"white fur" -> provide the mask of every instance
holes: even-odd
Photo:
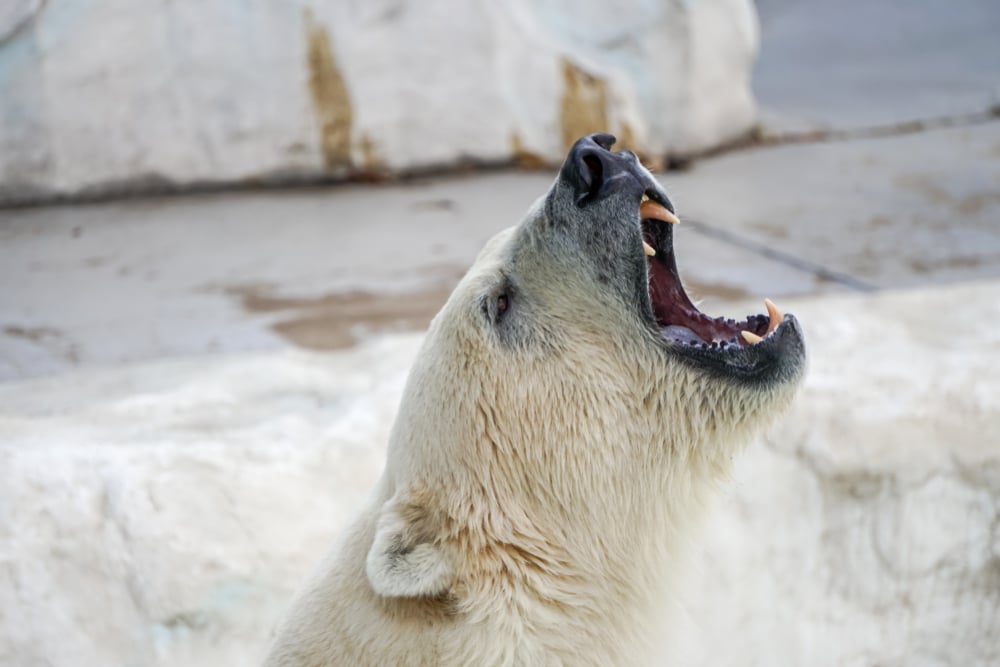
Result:
[[[558,260],[520,248],[516,268],[533,327],[531,343],[515,350],[499,344],[482,322],[481,300],[509,270],[515,236],[508,230],[491,241],[433,323],[411,374],[391,437],[387,466],[373,500],[293,606],[267,663],[269,667],[440,665],[510,666],[539,665],[649,665],[656,650],[675,660],[663,612],[670,599],[671,578],[679,575],[687,532],[717,480],[727,473],[737,443],[790,398],[791,388],[747,390],[686,366],[650,342],[635,315],[594,293],[594,286]]]

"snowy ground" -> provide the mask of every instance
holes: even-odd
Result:
[[[421,330],[486,238],[519,218],[553,173],[491,173],[391,185],[233,194],[0,211],[0,666],[253,665],[288,597],[366,495],[382,464],[385,437]],[[997,665],[1000,661],[1000,369],[996,354],[1000,307],[1000,121],[988,118],[999,81],[995,35],[1000,15],[993,0],[964,0],[960,8],[927,2],[900,19],[899,3],[760,0],[764,38],[757,89],[773,132],[821,128],[848,131],[839,141],[822,140],[729,153],[662,176],[683,217],[676,245],[681,272],[710,313],[758,311],[764,295],[801,317],[813,362],[803,395],[766,439],[748,448],[707,529],[702,575],[692,580],[691,615],[709,650],[705,665]],[[922,129],[907,122],[945,115],[950,128]],[[891,128],[884,138],[864,137],[871,127]],[[838,63],[819,77],[816,63]]]

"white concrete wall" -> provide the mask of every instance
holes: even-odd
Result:
[[[0,202],[29,197],[162,186],[404,171],[473,162],[558,162],[572,139],[597,129],[615,132],[625,145],[653,158],[702,150],[736,138],[751,129],[756,113],[748,82],[759,39],[752,0],[469,0],[285,0],[174,0],[7,0],[0,9]]]

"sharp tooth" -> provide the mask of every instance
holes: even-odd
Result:
[[[651,257],[656,255],[655,249],[644,240],[643,243],[643,247],[646,255]]]
[[[766,335],[771,334],[780,324],[784,320],[784,315],[769,298],[764,300],[764,301],[769,317],[769,324]]]
[[[745,331],[741,331],[741,336],[750,344],[756,344],[762,341],[763,338],[749,331],[743,330]]]
[[[641,203],[640,210],[640,218],[645,219],[654,219],[673,224],[678,224],[680,221],[676,215],[660,204],[651,200],[646,200]]]

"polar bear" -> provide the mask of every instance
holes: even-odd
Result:
[[[266,660],[267,667],[471,665],[475,666],[650,665],[662,629],[657,624],[686,535],[714,484],[727,473],[739,443],[788,403],[804,370],[805,354],[800,325],[767,302],[768,313],[739,321],[704,316],[689,300],[678,277],[673,250],[674,208],[659,184],[630,152],[611,152],[614,136],[599,134],[581,138],[571,149],[554,184],[517,226],[497,234],[487,245],[433,321],[410,374],[389,443],[387,465],[369,504],[293,605]]]

